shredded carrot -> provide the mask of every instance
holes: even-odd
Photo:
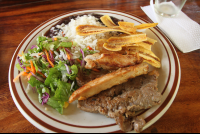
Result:
[[[36,72],[41,75],[42,75],[43,78],[47,78],[46,77],[42,72],[38,71]]]
[[[27,66],[26,69],[26,73],[30,73],[28,72],[32,71],[30,67]]]
[[[101,71],[99,70],[95,68],[92,69],[92,70],[97,72]]]
[[[59,48],[57,48],[56,51],[59,51]]]
[[[94,50],[89,46],[87,46],[87,49],[92,50]]]
[[[67,59],[70,60],[71,59],[70,55],[66,49],[65,50],[67,57]]]
[[[27,78],[30,78],[32,75],[30,72],[27,76]]]
[[[21,73],[17,75],[13,80],[13,82],[16,82],[18,80],[21,75],[23,75],[24,71],[21,71],[23,72],[19,72]]]
[[[21,75],[25,76],[29,74],[27,72],[22,72],[24,73]]]
[[[26,69],[26,73],[29,73],[31,71],[27,70]]]
[[[60,46],[55,50],[58,51],[63,47]]]
[[[70,60],[71,59],[69,54],[67,53],[66,52],[68,60]]]
[[[76,60],[80,63],[81,63],[81,60],[79,59]]]
[[[55,42],[57,39],[58,38],[54,38]]]
[[[20,54],[17,55],[20,57],[22,57],[22,55]]]
[[[39,55],[39,56],[43,54],[43,52],[37,54]]]
[[[31,68],[27,66],[26,69],[29,71],[31,71]]]
[[[31,70],[35,75],[36,71],[36,70],[33,64],[32,60],[30,60],[31,66]]]
[[[57,51],[58,51],[64,47],[59,46],[56,50]]]
[[[49,56],[49,55],[46,49],[44,49],[45,53],[47,57],[48,62],[50,63],[53,68],[54,66],[54,64],[50,61]]]
[[[62,34],[63,38],[65,35],[62,30]]]

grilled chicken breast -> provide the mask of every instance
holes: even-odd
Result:
[[[129,66],[133,66],[137,64],[142,63],[143,59],[136,53],[135,55],[125,55],[114,53],[109,54],[107,53],[102,54],[96,53],[95,54],[86,56],[84,59],[87,62],[85,66],[86,69],[98,68],[102,68],[108,70],[116,69],[121,68],[127,67]]]

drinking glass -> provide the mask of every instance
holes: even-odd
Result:
[[[166,17],[173,17],[177,16],[179,12],[180,12],[186,1],[187,0],[155,0],[155,4],[154,9],[155,7],[155,12],[160,15]]]

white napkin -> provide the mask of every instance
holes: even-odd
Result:
[[[176,17],[172,18],[166,18],[156,14],[154,11],[152,3],[151,2],[151,6],[149,6],[141,7],[141,8],[154,23],[157,23],[158,21],[158,26],[171,40],[178,49],[184,53],[190,52],[197,49],[200,49],[200,25],[191,19],[181,11]]]

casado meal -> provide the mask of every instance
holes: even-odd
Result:
[[[28,78],[28,83],[33,90],[37,90],[38,96],[38,101],[43,105],[48,105],[57,110],[61,114],[63,114],[63,108],[67,108],[69,104],[78,99],[78,107],[82,110],[90,112],[98,112],[112,118],[114,118],[122,130],[126,132],[134,129],[138,132],[141,130],[145,123],[144,119],[138,118],[134,116],[134,112],[138,110],[149,108],[160,103],[161,94],[157,92],[157,81],[158,73],[155,71],[148,73],[148,63],[157,68],[161,68],[160,60],[151,50],[151,46],[157,41],[148,37],[147,37],[145,33],[139,32],[137,30],[155,27],[158,23],[143,24],[134,26],[134,23],[118,21],[118,25],[114,23],[110,17],[106,15],[100,18],[101,22],[98,19],[91,15],[83,15],[71,20],[68,24],[62,24],[51,28],[51,36],[41,36],[37,38],[37,44],[33,45],[27,52],[23,52],[17,56],[18,64],[15,66],[22,72],[13,80],[15,83],[20,76]],[[151,100],[152,97],[145,96],[143,91],[138,88],[137,93],[143,95],[143,100],[138,99],[138,105],[144,103],[144,105],[135,107],[136,104],[131,103],[129,104],[122,103],[124,101],[130,102],[132,100],[120,99],[120,103],[112,102],[109,98],[118,99],[124,97],[119,97],[121,93],[132,92],[130,91],[120,91],[117,98],[117,92],[106,99],[104,95],[104,91],[109,91],[114,87],[112,90],[119,90],[117,85],[125,84],[127,88],[130,83],[128,80],[132,80],[137,78],[145,81],[149,81],[150,88],[143,83],[140,85],[145,89],[145,92],[150,92],[151,95],[156,95],[156,100]],[[96,100],[101,100],[102,95],[106,103],[111,103],[104,108],[104,102],[96,102]],[[130,121],[131,127],[127,128],[123,124]],[[123,111],[119,112],[118,106],[125,107]],[[96,111],[92,111],[89,107],[92,108],[97,107]],[[110,111],[109,107],[111,107],[115,111]],[[139,75],[148,75],[140,78]],[[125,121],[124,115],[127,116]],[[96,104],[92,104],[94,100]],[[151,91],[152,88],[156,90]],[[144,99],[151,99],[148,101]],[[116,105],[113,107],[112,103]]]

